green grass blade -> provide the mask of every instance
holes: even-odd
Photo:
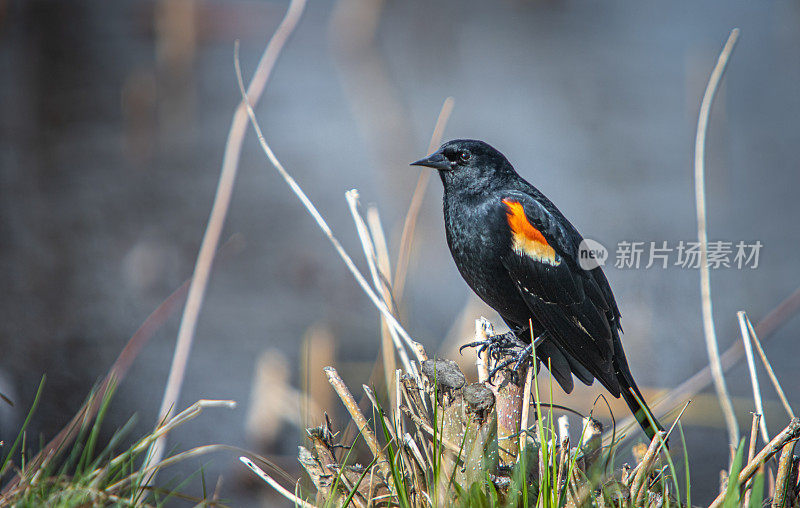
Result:
[[[28,426],[38,404],[40,399],[46,379],[46,375],[43,375],[35,395],[34,400],[21,428],[21,429],[3,461],[2,466],[0,466],[0,478],[3,477],[11,463],[11,460],[18,447],[27,427]]]
[[[349,459],[350,455],[352,451],[355,447],[359,437],[363,435],[360,431],[355,437],[353,442],[347,452],[338,471],[331,489],[331,494],[324,504],[326,508],[331,506],[336,496],[341,477],[344,471]]]
[[[678,483],[678,479],[672,458],[665,440],[658,434],[655,435],[659,437],[660,443],[660,447],[666,457],[676,490],[676,498],[681,499],[680,491],[680,487]],[[654,428],[659,428],[656,424],[655,419],[644,401],[633,391],[631,393],[644,411],[650,425]],[[662,479],[661,481],[666,481],[666,479]]]
[[[742,438],[739,444],[728,475],[728,483],[725,496],[723,503],[723,508],[734,508],[739,506],[740,496],[738,477],[741,470],[744,456],[744,438]]]
[[[398,466],[398,462],[402,460],[401,456],[395,453],[394,447],[392,445],[393,440],[383,417],[382,416],[383,412],[379,402],[375,400],[381,415],[378,415],[387,445],[386,450],[388,455],[393,482],[395,486],[398,503],[401,508],[412,508],[408,498],[408,493],[405,484],[405,478],[400,467]]]
[[[682,429],[682,425],[679,420],[677,424],[680,435],[684,454],[684,463],[686,479],[686,506],[691,508],[691,485],[688,452],[684,433]]]
[[[109,384],[94,420],[91,431],[85,445],[76,469],[76,474],[80,474],[84,472],[87,466],[91,461],[98,438],[101,426],[106,414],[115,390],[115,384],[112,380]]]
[[[760,508],[763,506],[764,496],[764,475],[763,471],[757,474],[754,479],[752,483],[751,488],[749,508]]]
[[[353,488],[342,504],[341,508],[345,508],[349,505],[366,475],[377,462],[377,458],[376,456],[364,470],[360,476],[358,480],[354,485]]]

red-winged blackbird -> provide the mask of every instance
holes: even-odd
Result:
[[[472,343],[496,351],[522,350],[509,364],[516,361],[515,369],[530,358],[532,348],[567,394],[573,390],[572,374],[589,386],[595,377],[615,397],[623,397],[647,435],[652,439],[656,432],[644,412],[649,411],[629,369],[620,338],[620,313],[606,277],[599,266],[586,270],[579,264],[579,250],[583,237],[547,197],[517,174],[505,156],[485,142],[472,140],[456,140],[445,143],[436,153],[411,164],[437,169],[444,186],[444,217],[447,242],[458,269],[467,283],[485,303],[497,311],[512,331],[491,338],[485,343]]]

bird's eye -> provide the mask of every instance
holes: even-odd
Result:
[[[461,162],[466,162],[471,158],[471,154],[467,151],[466,152],[465,150],[460,152],[458,157]]]

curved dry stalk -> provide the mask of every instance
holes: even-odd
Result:
[[[381,284],[376,286],[379,290],[381,296],[388,307],[396,314],[397,310],[393,299],[392,290],[391,263],[388,251],[388,247],[377,206],[370,204],[367,209],[366,220],[371,238],[374,244],[375,261],[380,276]],[[381,356],[383,363],[384,378],[387,388],[392,386],[393,378],[392,374],[398,368],[395,356],[395,340],[391,333],[397,334],[381,315]]]
[[[520,449],[524,449],[525,443],[528,438],[527,431],[529,427],[529,421],[531,393],[533,377],[535,368],[528,368],[523,388],[522,397],[522,406],[521,411],[519,432],[520,440],[519,444]]]
[[[390,326],[394,327],[407,346],[413,351],[418,362],[424,361],[423,349],[420,344],[413,340],[381,299],[372,288],[370,284],[356,266],[352,259],[335,236],[325,220],[305,193],[275,155],[265,138],[251,106],[245,103],[247,113],[257,136],[260,145],[268,159],[304,206],[331,243],[361,288],[385,318]],[[244,98],[245,94],[238,58],[236,62],[236,72],[240,90]]]
[[[372,277],[375,290],[380,292],[383,297],[383,302],[388,308],[391,303],[391,295],[381,279],[381,274],[378,268],[376,249],[367,225],[358,210],[358,199],[359,195],[357,189],[350,189],[345,195],[353,219],[363,248],[369,271]],[[401,341],[396,328],[387,325],[388,331],[405,369],[416,378],[419,378],[419,374],[414,364],[410,361],[406,349]],[[390,381],[387,385],[387,389],[391,387]],[[382,315],[383,323],[387,322]]]
[[[175,428],[193,419],[203,412],[204,408],[221,407],[232,409],[236,407],[236,402],[232,400],[215,400],[201,399],[187,408],[183,411],[169,420],[159,424],[154,431],[138,444],[131,449],[131,453],[135,454],[143,450],[147,447],[165,438],[167,434]],[[158,461],[151,460],[155,457],[151,453],[149,462],[143,463],[141,470],[148,469],[150,463],[157,464],[161,462],[160,456]],[[120,456],[108,463],[112,467],[119,465],[122,461],[127,460],[122,456]]]
[[[721,53],[709,79],[702,101],[698,118],[694,160],[698,239],[700,243],[700,280],[704,331],[707,349],[716,392],[725,417],[730,444],[734,447],[739,440],[739,430],[730,396],[725,383],[714,325],[710,283],[710,276],[707,258],[707,213],[706,209],[704,168],[705,156],[705,142],[709,116],[712,103],[739,34],[739,29],[733,29]]]
[[[286,14],[267,45],[249,85],[246,95],[234,113],[226,144],[220,176],[208,223],[202,240],[178,333],[176,346],[159,413],[158,422],[169,418],[179,398],[191,348],[211,269],[230,203],[247,123],[247,110],[244,106],[257,103],[263,92],[275,63],[286,41],[298,23],[304,9],[306,0],[291,0]],[[155,442],[145,461],[145,468],[151,461],[158,463],[163,455],[165,441],[161,439]]]
[[[134,481],[140,477],[146,477],[151,474],[164,468],[187,460],[196,457],[219,451],[223,451],[240,450],[236,447],[219,444],[212,444],[195,447],[168,457],[158,463],[151,465],[146,469],[137,470],[106,488],[105,491],[112,491],[120,488]],[[103,478],[98,470],[98,476],[93,485],[96,485]]]

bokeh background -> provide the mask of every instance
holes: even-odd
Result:
[[[722,269],[711,272],[714,313],[722,349],[739,340],[735,311],[746,310],[755,322],[799,286],[800,204],[800,3],[789,1],[628,2],[536,1],[314,0],[282,55],[257,112],[274,150],[321,210],[346,248],[365,267],[343,192],[358,187],[363,203],[378,203],[394,261],[403,221],[420,169],[406,165],[424,154],[441,104],[448,95],[456,101],[444,138],[480,137],[503,151],[522,174],[550,197],[584,234],[610,247],[623,240],[679,242],[696,239],[692,155],[697,110],[708,75],[731,28],[741,27],[741,37],[713,110],[709,136],[707,183],[710,239],[763,243],[758,269]],[[0,1],[0,389],[17,403],[0,407],[0,441],[14,438],[43,373],[48,383],[30,431],[50,438],[66,423],[145,317],[191,273],[212,201],[231,115],[240,98],[233,69],[233,40],[241,40],[242,64],[248,76],[288,3],[250,0],[77,1]],[[187,447],[216,441],[266,452],[293,475],[299,474],[293,457],[302,437],[296,422],[319,422],[319,414],[276,410],[265,383],[289,397],[318,383],[323,373],[302,367],[310,354],[335,363],[354,387],[367,380],[380,350],[378,316],[316,226],[265,159],[249,133],[224,236],[240,235],[246,249],[216,265],[203,309],[180,406],[204,397],[238,400],[237,410],[207,413],[172,436],[170,446]],[[622,311],[626,349],[633,372],[647,394],[674,387],[708,363],[702,332],[697,269],[606,269]],[[474,317],[493,315],[473,298],[452,263],[443,236],[440,183],[433,178],[421,212],[402,309],[402,323],[431,352],[468,339]],[[119,389],[109,426],[119,425],[136,412],[140,431],[155,423],[180,318],[177,312],[150,342]],[[716,401],[709,391],[686,417],[696,502],[708,502],[717,488],[719,469],[727,465],[726,436]],[[233,453],[204,460],[206,477],[224,476],[223,496],[239,505],[282,503],[261,484],[251,484]],[[791,320],[773,335],[765,348],[795,408],[800,401],[797,347],[800,319]],[[748,427],[752,405],[747,369],[740,363],[727,377],[743,427]],[[765,388],[767,420],[774,434],[786,421],[772,391]],[[585,411],[597,391],[578,386],[573,404]],[[339,406],[317,386],[318,404],[335,414]]]

